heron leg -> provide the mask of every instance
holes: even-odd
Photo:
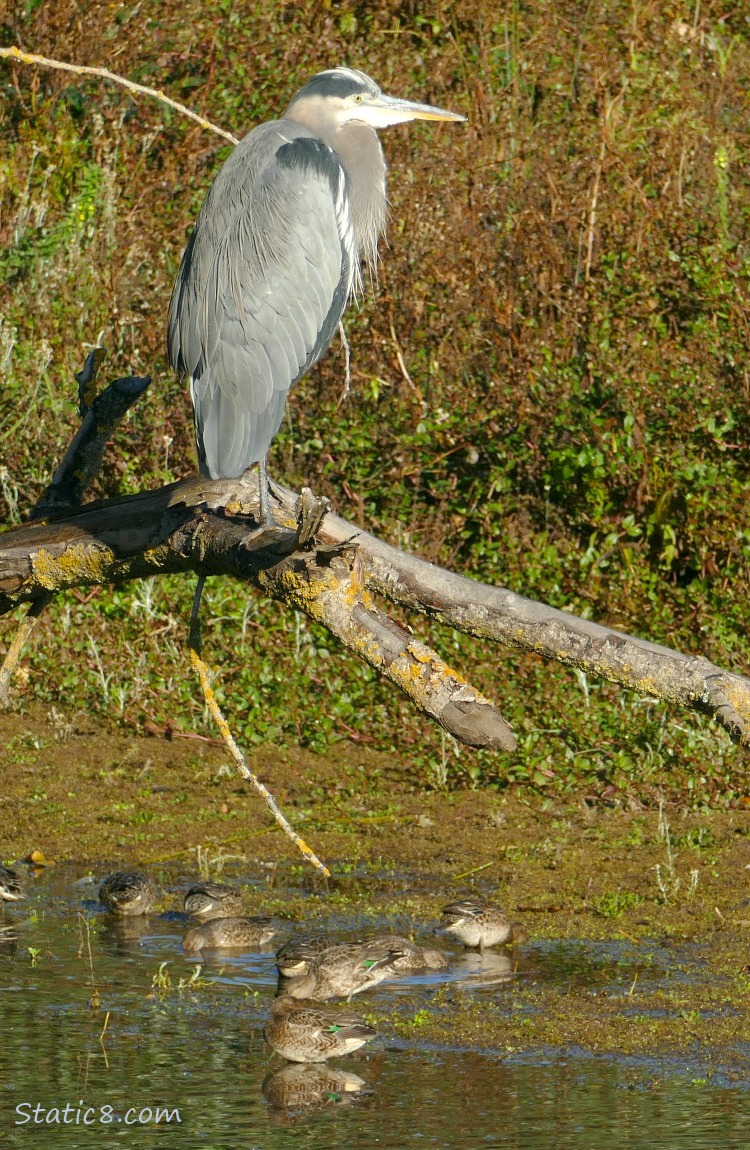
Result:
[[[191,612],[189,640],[191,646],[195,648],[196,652],[200,654],[201,646],[201,637],[199,617],[199,611],[204,587],[206,579],[206,575],[200,575],[197,584]]]
[[[265,455],[258,463],[259,484],[260,522],[261,526],[274,523],[274,519],[271,512],[270,503],[269,485],[266,461]]]

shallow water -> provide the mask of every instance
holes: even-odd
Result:
[[[268,1150],[293,1146],[330,1150],[346,1146],[451,1148],[508,1147],[702,1150],[750,1145],[750,1094],[722,1079],[721,1066],[688,1065],[662,1060],[595,1058],[569,1049],[526,1054],[426,1048],[416,1036],[408,1041],[381,1037],[353,1055],[321,1066],[294,1067],[269,1053],[261,1031],[275,987],[274,952],[213,959],[202,968],[207,984],[178,987],[196,971],[181,951],[182,921],[176,913],[153,917],[121,927],[100,913],[95,887],[68,867],[47,871],[29,886],[29,901],[6,910],[0,938],[0,1145],[24,1146],[30,1137],[43,1146],[237,1148]],[[406,1004],[412,1015],[430,1004],[438,986],[450,981],[454,993],[502,998],[515,979],[608,986],[638,970],[645,980],[672,978],[674,954],[655,945],[581,942],[527,944],[520,961],[499,950],[480,956],[451,948],[451,971],[384,984],[356,1000],[362,1012],[382,1019]],[[679,977],[706,977],[701,951],[681,953]],[[341,934],[361,932],[361,921],[340,920]],[[164,962],[163,985],[155,990],[153,980]],[[174,887],[187,886],[187,878],[174,871]],[[171,1113],[155,1125],[157,1106]]]

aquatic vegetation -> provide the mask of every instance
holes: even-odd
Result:
[[[598,914],[607,918],[619,918],[627,911],[638,907],[643,901],[643,897],[636,892],[618,891],[611,891],[602,895],[595,901],[595,908]]]
[[[169,969],[169,961],[160,962],[158,969],[152,978],[151,986],[154,993],[160,998],[173,993],[179,995],[189,992],[196,992],[204,990],[213,984],[211,980],[203,976],[203,966],[199,963],[194,966],[192,972],[189,976],[180,975],[178,979],[174,980]]]

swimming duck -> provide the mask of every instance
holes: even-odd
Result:
[[[23,900],[25,896],[17,874],[14,870],[0,865],[0,901],[16,901]]]
[[[184,951],[191,952],[207,949],[240,950],[246,951],[256,949],[269,941],[275,933],[275,928],[270,925],[271,919],[264,917],[224,917],[212,919],[188,930],[183,938]]]
[[[161,893],[149,877],[142,872],[134,872],[115,872],[104,879],[99,890],[99,899],[109,912],[117,916],[146,915]]]
[[[376,1035],[375,1030],[356,1015],[347,1011],[323,1009],[302,1003],[287,995],[275,998],[270,1018],[264,1029],[265,1038],[273,1050],[291,1062],[319,1062],[344,1055],[357,1049]]]
[[[184,901],[184,908],[186,913],[203,922],[216,918],[221,918],[242,915],[242,898],[240,892],[227,884],[206,882],[194,885],[187,891]]]
[[[500,909],[484,902],[467,899],[448,905],[442,909],[441,928],[457,937],[468,947],[478,947],[481,952],[484,948],[508,942],[522,943],[528,936],[525,928],[519,922],[511,922]]]
[[[325,999],[345,997],[350,1001],[352,996],[376,985],[389,977],[398,977],[398,972],[394,970],[394,962],[405,954],[400,947],[394,948],[378,939],[335,944],[309,959],[306,973],[280,979],[280,986],[287,997]]]

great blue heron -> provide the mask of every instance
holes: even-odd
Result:
[[[350,297],[361,285],[360,255],[375,267],[378,241],[386,221],[386,164],[376,129],[417,119],[462,121],[466,118],[450,111],[384,95],[374,81],[360,71],[341,67],[317,73],[295,96],[282,119],[261,124],[244,137],[218,173],[202,207],[181,262],[169,307],[168,334],[170,364],[190,383],[201,472],[215,478],[236,477],[258,462],[262,521],[269,518],[265,457],[282,421],[288,390],[327,350]]]

